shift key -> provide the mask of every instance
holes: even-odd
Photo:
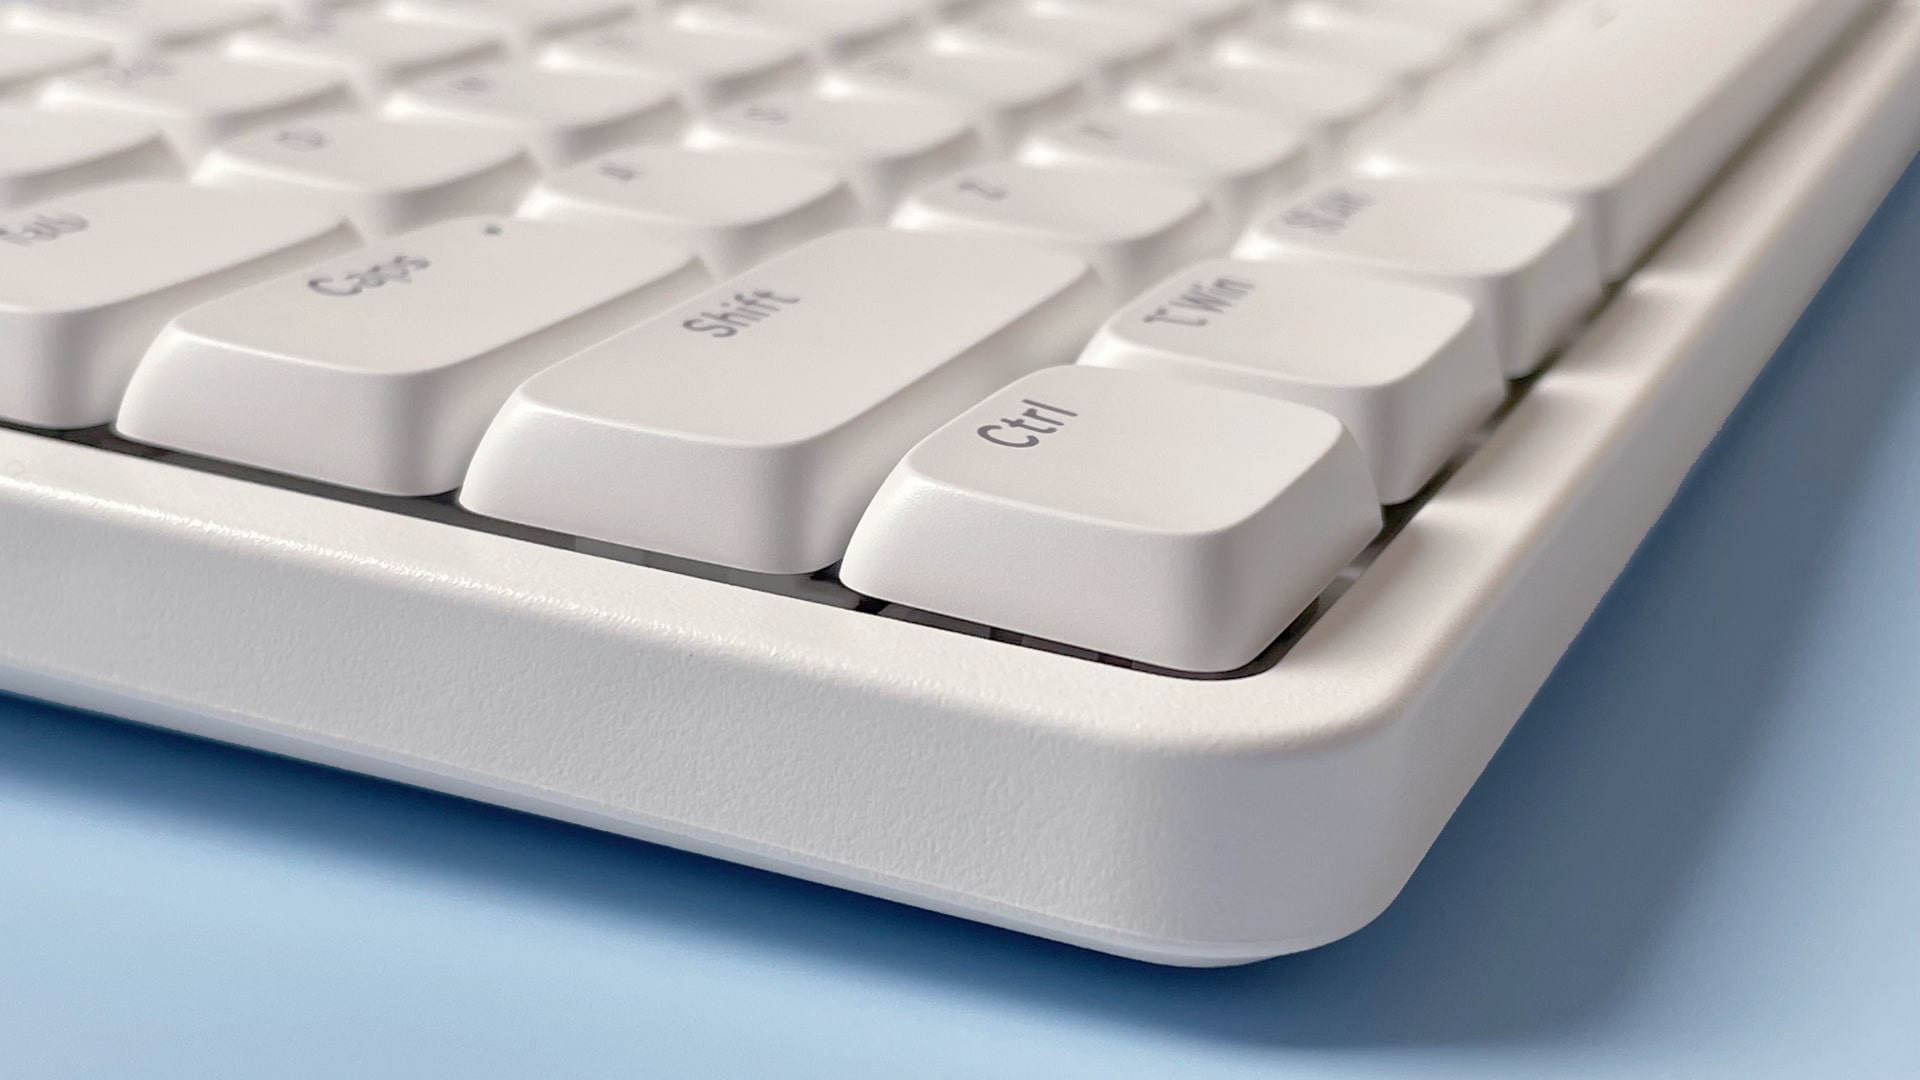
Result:
[[[996,240],[861,229],[824,236],[534,377],[515,392],[484,437],[460,496],[463,506],[482,514],[631,547],[758,573],[807,573],[836,563],[868,502],[894,464],[922,437],[1010,381],[1038,368],[1070,362],[1102,316],[1099,288],[1086,264],[1071,256]]]

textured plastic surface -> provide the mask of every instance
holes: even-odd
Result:
[[[1325,949],[1236,970],[1151,968],[535,818],[0,697],[0,1037],[6,1074],[38,1080],[388,1080],[577,1077],[1141,1080],[1542,1080],[1894,1080],[1919,1075],[1920,825],[1918,666],[1920,487],[1920,172],[1911,173],[1700,464],[1389,911],[1364,931]]]
[[[0,684],[26,693],[465,794],[1132,955],[1192,963],[1238,962],[1323,943],[1363,925],[1388,903],[1726,414],[1913,152],[1920,119],[1920,21],[1902,4],[1758,148],[1361,580],[1276,668],[1219,684],[1171,680],[678,577],[10,433],[0,434],[0,580],[12,612],[0,628]]]

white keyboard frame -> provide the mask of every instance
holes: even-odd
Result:
[[[0,429],[0,687],[39,698],[534,812],[1137,958],[1196,966],[1250,961],[1328,943],[1366,924],[1389,903],[1725,418],[1920,146],[1920,0],[1903,0],[1875,15],[1409,525],[1275,667],[1223,682],[1171,678],[887,619]]]

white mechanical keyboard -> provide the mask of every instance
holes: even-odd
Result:
[[[1920,0],[20,0],[0,14],[0,688],[557,817],[1112,952],[1182,965],[1239,963],[1320,945],[1361,927],[1387,906],[1696,458],[1920,145]]]

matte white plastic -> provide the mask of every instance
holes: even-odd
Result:
[[[1034,373],[996,392],[919,443],[894,468],[859,524],[840,569],[842,581],[859,592],[987,625],[1181,671],[1222,672],[1245,666],[1263,652],[1380,531],[1382,519],[1364,456],[1335,416],[1290,402],[1159,376],[1090,367],[1054,367]]]
[[[903,203],[890,222],[896,227],[915,231],[993,236],[1056,249],[1086,261],[1107,285],[1113,306],[1122,303],[1159,278],[1227,245],[1232,231],[1205,198],[1188,186],[1162,179],[1094,169],[1059,169],[1000,162],[979,164],[922,187]]]
[[[901,196],[914,186],[969,163],[983,151],[967,111],[945,102],[918,100],[826,99],[797,92],[759,97],[705,116],[686,134],[686,145],[697,149],[727,151],[743,150],[787,155],[839,171],[874,220],[884,220]]]
[[[829,169],[770,154],[746,164],[740,155],[717,155],[673,146],[634,146],[603,155],[548,175],[523,198],[518,213],[528,219],[586,224],[621,223],[695,251],[714,274],[734,274],[815,236],[853,224],[861,211],[845,181]]]
[[[64,193],[123,180],[178,177],[182,166],[157,128],[150,123],[117,116],[57,116],[31,107],[0,104],[0,140],[8,149],[6,160],[0,164],[0,209],[29,205]]]
[[[1414,497],[1504,399],[1507,392],[1491,327],[1470,302],[1450,292],[1337,269],[1219,259],[1199,264],[1169,278],[1111,317],[1082,356],[1080,363],[1165,374],[1285,399],[1326,410],[1340,419],[1365,453],[1381,500],[1392,505]]]
[[[1830,40],[1872,6],[1874,0],[1580,0],[1562,5],[1526,48],[1507,50],[1461,90],[1423,109],[1410,124],[1362,157],[1357,168],[1375,175],[1459,181],[1567,198],[1595,223],[1604,274],[1612,281],[1626,273],[1808,64],[1824,54]]]
[[[165,180],[140,181],[87,190],[8,214],[0,225],[0,419],[49,428],[82,428],[106,423],[114,417],[141,350],[177,312],[350,247],[355,239],[340,215],[324,207],[264,196],[229,196]]]
[[[1240,258],[1350,267],[1449,289],[1471,300],[1493,326],[1503,371],[1512,378],[1531,373],[1602,296],[1602,277],[1592,224],[1565,203],[1506,192],[1429,182],[1401,183],[1344,178],[1303,193],[1245,236],[1234,252]]]
[[[542,169],[559,168],[594,154],[677,135],[687,119],[673,82],[642,76],[553,71],[503,65],[489,65],[459,70],[407,85],[388,97],[382,112],[391,119],[470,125],[504,131],[517,136]]]
[[[310,68],[249,64],[205,54],[183,54],[67,74],[53,80],[42,92],[38,103],[49,110],[121,117],[150,123],[160,128],[183,160],[193,162],[224,139],[252,129],[323,111],[350,107],[353,101],[340,74]]]
[[[266,192],[329,205],[346,215],[358,231],[370,239],[384,238],[460,214],[508,213],[534,179],[535,169],[516,135],[484,128],[400,123],[342,111],[256,130],[225,142],[208,154],[193,174],[196,184],[233,190]]]
[[[235,59],[282,65],[308,66],[339,74],[348,81],[365,103],[374,105],[389,88],[444,67],[493,59],[501,53],[499,41],[487,32],[465,27],[398,21],[361,8],[328,13],[326,19],[246,30],[227,39],[224,52]]]
[[[452,218],[383,243],[320,261],[189,309],[166,324],[134,371],[115,424],[128,438],[382,494],[423,496],[458,488],[481,436],[509,393],[537,371],[679,301],[708,282],[690,252],[619,229],[483,218]]]
[[[1070,257],[1011,244],[869,228],[837,232],[796,249],[543,371],[515,391],[487,430],[460,496],[464,506],[488,516],[763,574],[807,574],[835,563],[880,482],[913,444],[979,399],[1040,366],[1070,363],[1103,310],[1089,269]]]
[[[1840,61],[1740,161],[1560,361],[1279,664],[1248,679],[1183,681],[842,610],[0,430],[0,685],[18,692],[495,802],[1140,958],[1187,964],[1233,964],[1320,945],[1355,930],[1385,908],[1705,446],[1920,144],[1920,5],[1904,0],[1874,18]]]

